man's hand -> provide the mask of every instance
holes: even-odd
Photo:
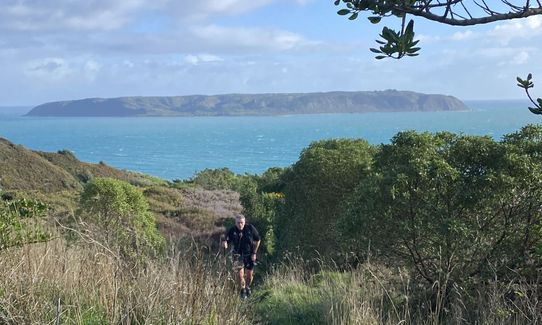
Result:
[[[226,249],[228,248],[228,244],[227,241],[222,241],[222,246],[225,250]]]
[[[254,263],[256,260],[256,256],[257,258],[256,253],[252,253],[251,258]]]

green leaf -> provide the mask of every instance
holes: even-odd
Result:
[[[355,20],[358,16],[358,13],[356,12],[355,12],[347,19],[351,20]]]
[[[342,16],[349,14],[350,12],[350,10],[348,9],[342,9],[338,11],[337,14],[340,15],[344,15]]]
[[[375,56],[375,59],[380,60],[385,58],[388,56],[384,56],[380,55],[382,56]]]
[[[340,0],[337,0],[333,3],[337,6],[340,4]]]
[[[370,51],[374,53],[381,53],[383,52],[379,50],[374,48],[370,48]]]
[[[533,114],[542,115],[542,108],[536,108],[528,107],[528,108]]]
[[[378,24],[381,20],[382,17],[378,16],[370,16],[372,17],[368,17],[368,20],[373,24]]]

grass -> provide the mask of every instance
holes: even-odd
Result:
[[[0,251],[0,324],[53,324],[57,321],[63,324],[491,324],[539,324],[542,320],[541,287],[536,284],[495,281],[478,285],[477,290],[471,291],[454,286],[442,306],[435,304],[434,295],[440,285],[436,284],[429,291],[415,283],[406,271],[369,263],[360,264],[357,268],[346,271],[321,263],[315,272],[314,264],[298,259],[275,265],[254,288],[253,297],[247,302],[239,302],[235,278],[226,259],[202,251],[188,242],[184,242],[183,251],[170,250],[169,257],[161,260],[150,260],[145,264],[128,269],[101,247],[82,243],[68,243],[60,238],[53,241]]]
[[[127,271],[107,252],[91,246],[70,246],[60,239],[52,242],[3,251],[0,258],[0,272],[5,275],[0,279],[0,323],[13,324],[52,324],[57,320],[65,324],[251,324],[246,304],[241,304],[237,296],[231,275],[225,268],[220,268],[217,260],[205,262],[196,252],[192,255],[176,254],[162,261],[152,261],[143,267]]]
[[[437,283],[428,289],[415,282],[404,269],[393,269],[380,265],[365,263],[354,269],[347,271],[340,270],[333,266],[321,264],[319,272],[313,272],[306,261],[300,260],[289,261],[274,268],[265,278],[257,296],[258,302],[256,306],[261,322],[265,324],[539,324],[542,320],[541,287],[535,283],[506,283],[496,280],[482,284],[475,290],[466,290],[455,286],[449,291],[446,301],[439,305],[437,297],[441,286]]]

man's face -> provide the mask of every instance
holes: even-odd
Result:
[[[236,225],[239,230],[243,230],[243,229],[245,225],[245,218],[237,218],[236,221]]]

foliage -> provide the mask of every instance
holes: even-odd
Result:
[[[150,212],[148,204],[140,190],[126,182],[109,178],[95,178],[86,185],[81,197],[82,212],[81,216],[84,222],[88,225],[94,239],[119,252],[121,256],[130,260],[136,260],[144,256],[156,256],[161,254],[165,247],[165,240],[157,231],[154,218]]]
[[[187,182],[189,183],[198,185],[207,190],[223,190],[227,189],[231,190],[237,188],[238,182],[238,177],[231,171],[227,168],[223,168],[219,169],[205,169],[199,172]]]
[[[479,2],[475,1],[471,3],[465,0],[448,0],[435,2],[431,0],[424,0],[420,1],[412,0],[333,0],[336,6],[343,4],[347,7],[339,10],[337,14],[344,16],[348,15],[350,20],[356,20],[361,12],[368,12],[372,15],[367,17],[371,23],[378,24],[383,18],[392,16],[401,20],[401,29],[396,31],[386,26],[382,29],[380,36],[383,40],[375,40],[379,44],[379,48],[370,48],[371,52],[376,53],[376,59],[391,58],[400,59],[406,56],[417,56],[420,49],[417,45],[419,41],[414,39],[414,21],[410,20],[406,25],[406,18],[409,14],[440,23],[459,26],[465,26],[489,23],[498,21],[523,18],[542,14],[542,3],[526,0],[524,5],[516,5],[505,0],[499,5],[493,4],[483,1]],[[529,99],[535,106],[528,108],[533,114],[542,114],[542,98],[538,98],[536,103],[529,93],[529,88],[533,88],[532,77],[530,73],[525,81],[517,76],[518,86],[524,89]]]
[[[284,204],[284,195],[280,192],[275,192],[283,188],[282,176],[287,169],[277,168],[271,168],[259,176],[246,176],[242,179],[238,190],[240,194],[240,200],[243,207],[243,213],[249,218],[249,222],[257,228],[262,238],[262,240],[259,251],[265,253],[264,258],[272,256],[275,252],[276,242],[275,226],[278,214],[281,212]]]
[[[534,87],[534,83],[532,81],[532,75],[530,72],[525,80],[524,80],[519,77],[517,77],[518,84],[517,85],[525,90],[526,94],[531,102],[533,103],[534,107],[528,107],[530,111],[534,114],[538,114],[538,115],[542,114],[542,98],[537,98],[537,102],[534,101],[529,92],[529,89]]]
[[[13,247],[18,247],[33,243],[43,242],[49,240],[51,236],[45,229],[41,222],[47,210],[47,206],[42,202],[35,200],[23,198],[14,200],[0,200],[0,251]]]
[[[339,254],[337,247],[337,234],[335,230],[335,222],[342,207],[342,202],[354,188],[368,173],[374,149],[364,140],[335,139],[314,142],[307,148],[303,150],[299,160],[285,176],[285,204],[284,211],[277,219],[276,231],[279,248],[282,252],[299,250],[304,256],[313,256],[318,253],[330,256]]]
[[[542,153],[542,126],[529,126],[497,143],[488,137],[457,135],[446,133],[429,134],[410,131],[397,134],[389,145],[383,145],[374,158],[373,172],[361,181],[348,203],[348,208],[339,221],[340,232],[345,239],[348,248],[363,257],[369,246],[372,253],[389,261],[402,262],[416,270],[417,274],[432,284],[438,281],[462,283],[472,278],[515,277],[519,274],[528,277],[536,276],[536,268],[540,266],[542,261],[535,253],[535,248],[542,243],[542,225],[540,199],[542,195],[542,163],[539,158]]]
[[[122,272],[122,263],[97,247],[69,245],[61,240],[3,251],[0,261],[0,274],[9,276],[0,276],[0,324],[7,324],[187,324],[253,324],[251,302],[240,302],[230,273],[221,264],[222,260],[205,258],[205,254],[192,247],[185,247],[184,251],[173,254],[166,260],[148,259],[144,265],[134,265],[130,272]]]
[[[378,24],[384,17],[395,17],[401,20],[401,30],[397,32],[385,26],[380,35],[383,40],[376,40],[382,47],[370,50],[378,54],[377,59],[388,57],[399,59],[405,56],[416,56],[419,48],[415,47],[418,42],[413,40],[413,19],[405,26],[407,15],[417,16],[429,20],[450,25],[465,26],[482,24],[511,19],[523,18],[542,14],[542,3],[526,0],[524,5],[515,5],[507,1],[497,4],[493,3],[489,4],[485,1],[447,0],[437,2],[429,0],[333,0],[336,6],[343,4],[347,7],[338,11],[338,15],[349,15],[349,20],[356,20],[361,12],[370,12],[368,19],[372,24]]]

